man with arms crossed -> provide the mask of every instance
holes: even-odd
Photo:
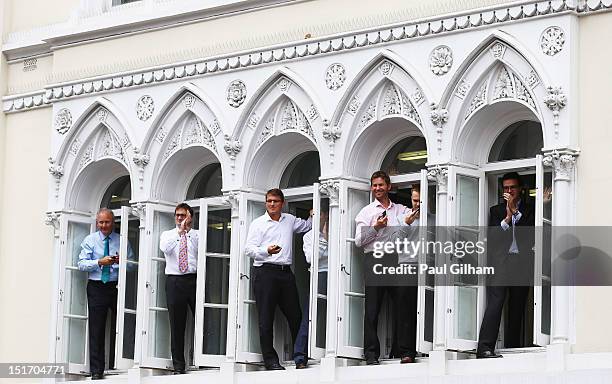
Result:
[[[114,361],[114,341],[117,300],[117,285],[119,266],[120,235],[114,232],[114,215],[111,209],[101,208],[96,215],[96,223],[97,231],[85,237],[81,245],[78,263],[79,270],[88,272],[87,296],[88,306],[89,341],[90,368],[92,380],[103,379],[105,364],[105,335],[107,312],[111,310],[111,347],[109,353],[109,361]],[[132,250],[128,243],[128,258],[132,258]]]
[[[495,345],[497,340],[504,302],[507,294],[509,294],[508,307],[508,330],[505,340],[505,347],[514,348],[523,346],[520,333],[524,315],[529,286],[518,281],[523,274],[517,272],[522,271],[532,275],[534,236],[534,231],[524,227],[533,227],[535,223],[534,208],[521,199],[521,192],[523,187],[519,173],[511,172],[502,176],[503,197],[505,201],[490,208],[490,215],[488,231],[488,261],[496,265],[496,276],[500,275],[505,281],[514,280],[513,286],[505,286],[497,284],[486,287],[486,308],[480,330],[477,352],[477,358],[498,358],[503,356],[495,352]],[[518,230],[514,227],[523,227]]]
[[[293,258],[292,252],[293,238],[293,233],[302,233],[311,229],[311,218],[304,220],[287,213],[282,213],[282,208],[284,204],[284,195],[280,189],[271,189],[265,194],[266,204],[266,213],[252,221],[249,228],[245,250],[246,255],[254,259],[251,277],[258,312],[260,344],[266,370],[283,370],[276,352],[273,347],[273,324],[275,311],[278,306],[288,321],[292,337],[292,345],[295,344],[301,320],[301,313],[297,288],[294,275],[291,270]]]
[[[394,285],[368,285],[366,278],[365,295],[364,334],[364,352],[367,365],[374,365],[379,364],[380,344],[377,333],[378,317],[385,293],[389,294],[392,301],[393,311],[397,322],[394,332],[393,343],[395,351],[400,358],[402,363],[415,363],[416,349],[416,322],[417,288],[414,284],[398,283]],[[371,191],[375,200],[360,211],[355,218],[356,224],[355,245],[364,248],[366,263],[373,260],[372,252],[375,242],[394,241],[396,229],[391,228],[399,226],[413,225],[419,214],[417,207],[410,211],[403,205],[391,202],[388,195],[391,188],[390,178],[383,170],[372,173],[371,180]],[[388,265],[398,264],[398,254],[384,254],[384,263]]]
[[[166,265],[165,269],[167,305],[169,314],[171,339],[171,352],[174,370],[174,374],[185,374],[186,366],[184,352],[184,338],[187,316],[187,308],[190,308],[192,318],[195,313],[196,290],[199,231],[192,229],[193,210],[186,202],[176,205],[175,212],[175,218],[176,228],[163,232],[160,237],[160,249],[164,254]]]

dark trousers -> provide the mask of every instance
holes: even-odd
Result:
[[[303,303],[302,312],[302,318],[296,340],[294,346],[294,362],[307,361],[309,328],[309,300],[307,300]],[[325,270],[324,272],[319,272],[318,281],[318,294],[327,295],[327,278],[328,274]],[[312,319],[315,322],[319,319]],[[319,313],[322,308],[318,308]]]
[[[165,285],[170,326],[171,344],[171,352],[174,370],[185,370],[186,366],[184,353],[185,343],[185,332],[187,316],[187,309],[190,308],[192,318],[195,313],[196,285],[197,274],[189,274],[185,275],[166,275],[166,285]]]
[[[101,281],[89,280],[87,286],[88,311],[90,372],[93,374],[103,374],[105,367],[105,333],[107,316],[110,309],[111,313],[111,324],[110,339],[109,364],[112,369],[114,365],[115,325],[116,321],[117,295],[117,282],[112,282],[102,283]]]
[[[497,340],[501,319],[503,306],[506,297],[509,293],[508,310],[508,331],[505,335],[505,347],[510,348],[522,347],[523,343],[521,339],[521,327],[523,323],[527,295],[530,287],[526,286],[514,286],[510,287],[502,286],[487,286],[486,291],[487,304],[480,330],[478,346],[477,352],[481,353],[486,350],[493,351]]]
[[[393,344],[396,351],[393,351],[395,357],[402,357],[409,356],[414,358],[416,354],[417,286],[365,286],[365,295],[364,332],[364,353],[366,359],[378,359],[380,355],[380,342],[377,334],[378,320],[378,316],[386,292],[388,294],[392,304],[396,326],[393,332]]]
[[[273,346],[273,324],[276,307],[278,306],[287,319],[292,337],[292,345],[295,343],[300,325],[302,315],[300,309],[299,298],[294,275],[288,266],[281,266],[266,264],[259,267],[254,267],[251,274],[254,293],[258,312],[260,343],[261,350],[265,365],[279,363],[278,355]]]

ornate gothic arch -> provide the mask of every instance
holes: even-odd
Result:
[[[385,50],[374,57],[359,73],[341,100],[332,120],[335,129],[342,138],[341,145],[337,152],[344,153],[343,164],[344,173],[353,175],[369,172],[371,168],[377,167],[387,151],[402,138],[409,136],[423,136],[428,144],[432,135],[429,120],[431,94],[418,77],[412,76],[417,72],[402,61],[400,57],[389,50]],[[384,142],[379,139],[384,136],[392,139]],[[381,135],[379,130],[384,130],[385,134]]]
[[[147,169],[151,176],[151,196],[171,201],[184,199],[183,192],[187,190],[189,182],[202,167],[211,163],[220,162],[223,169],[226,165],[219,160],[223,155],[223,135],[221,124],[218,119],[219,114],[211,103],[207,101],[199,88],[190,83],[180,87],[164,106],[148,132],[143,143],[140,167],[143,175],[144,168],[150,160],[152,166]]]
[[[50,158],[50,165],[49,170],[55,181],[55,199],[65,196],[64,205],[73,208],[78,208],[82,210],[94,210],[96,201],[94,197],[103,192],[110,183],[120,176],[133,174],[130,160],[133,155],[133,142],[126,129],[125,121],[114,105],[106,99],[100,97],[90,105],[79,117],[63,142],[55,158]],[[109,167],[98,170],[102,176],[92,178],[82,174],[91,173],[91,169],[97,168],[103,163]],[[132,189],[134,184],[132,179]]]
[[[315,150],[319,152],[321,158],[325,157],[324,148],[319,144],[324,140],[322,132],[324,119],[320,114],[321,108],[319,103],[311,96],[312,92],[296,74],[286,68],[281,68],[266,80],[258,90],[240,118],[233,137],[238,141],[244,144],[244,156],[240,156],[238,167],[244,169],[243,180],[248,185],[253,185],[258,178],[257,165],[266,166],[259,161],[264,159],[267,165],[273,160],[277,166],[281,163],[288,162],[296,156],[300,150]],[[272,147],[276,148],[274,156],[270,157],[265,152]],[[280,179],[280,175],[268,175],[265,179],[276,180],[276,176]],[[275,166],[280,173],[283,167]]]
[[[499,133],[509,125],[520,120],[531,120],[541,122],[545,146],[552,136],[547,129],[547,115],[541,112],[546,109],[544,102],[546,95],[545,84],[549,84],[547,76],[534,55],[532,55],[513,38],[499,30],[487,38],[472,51],[458,69],[442,97],[439,107],[448,111],[448,121],[443,129],[448,132],[443,136],[448,138],[446,145],[452,160],[473,163],[485,161],[486,155],[482,151],[474,151],[474,148],[489,148]]]

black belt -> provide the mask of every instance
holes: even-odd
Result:
[[[291,271],[291,265],[285,265],[277,264],[265,263],[260,266],[254,266],[254,268],[262,268],[278,270],[283,271]]]

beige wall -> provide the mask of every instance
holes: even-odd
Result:
[[[47,25],[67,21],[73,11],[78,7],[80,0],[26,0],[2,0],[7,4],[10,17],[10,22],[7,27],[10,32],[29,30],[34,28],[43,27]]]
[[[9,362],[48,362],[49,328],[50,322],[53,267],[53,256],[52,229],[44,224],[44,214],[47,208],[48,174],[47,170],[51,133],[51,107],[22,113],[13,114],[6,116],[6,140],[1,153],[4,157],[4,182],[0,184],[0,195],[4,197],[0,202],[0,291],[2,314],[0,318],[0,361]]]
[[[608,201],[608,193],[612,188],[612,172],[609,167],[612,162],[612,121],[607,113],[612,105],[608,96],[612,85],[612,75],[608,63],[612,62],[612,51],[603,47],[602,42],[612,41],[612,13],[603,13],[586,17],[580,19],[580,43],[579,66],[576,70],[579,74],[579,84],[580,90],[579,99],[575,101],[580,103],[580,154],[577,167],[578,174],[577,207],[577,223],[582,226],[593,225],[609,226],[612,207]],[[574,349],[578,352],[589,352],[612,351],[612,334],[609,329],[612,318],[612,287],[579,287],[576,291],[576,333],[577,343]]]

